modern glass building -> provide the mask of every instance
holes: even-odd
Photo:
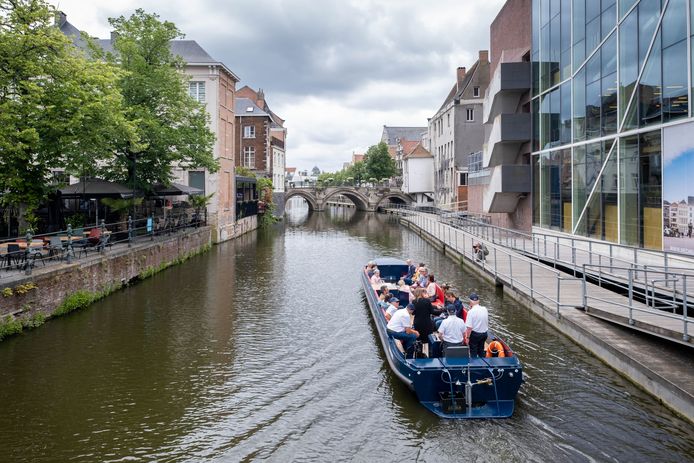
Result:
[[[670,203],[694,210],[694,136],[692,118],[692,58],[694,34],[694,0],[534,0],[532,14],[532,102],[533,124],[532,158],[533,226],[559,232],[645,248],[685,251],[689,242],[675,243],[668,249],[668,237],[687,233],[687,225],[670,223]]]

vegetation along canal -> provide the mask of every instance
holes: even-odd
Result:
[[[0,343],[0,441],[1,461],[235,461],[268,458],[275,461],[397,461],[688,461],[694,454],[694,437],[691,424],[674,415],[655,400],[484,281],[463,270],[389,216],[361,213],[349,208],[310,215],[301,200],[294,200],[284,225],[215,247],[209,252],[104,299],[83,312],[52,321],[41,328]],[[475,289],[489,308],[492,327],[510,343],[523,362],[527,375],[512,419],[491,421],[446,421],[427,412],[388,369],[358,281],[360,266],[376,255],[407,256],[426,263],[463,294]]]

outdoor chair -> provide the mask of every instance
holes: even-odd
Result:
[[[63,242],[60,236],[51,236],[48,248],[49,253],[47,258],[56,258],[62,259],[66,250]]]
[[[41,262],[45,267],[46,263],[45,261],[51,252],[44,254],[45,248],[42,246],[32,246],[29,248],[29,252],[27,256],[27,259],[24,265],[25,269],[28,265],[33,268],[35,265],[37,260]]]
[[[20,248],[19,244],[13,243],[9,243],[7,247],[7,253],[5,256],[7,268],[8,271],[12,269],[13,266],[19,267],[20,264],[24,261],[25,257],[25,252]]]

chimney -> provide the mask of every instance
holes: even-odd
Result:
[[[466,68],[464,67],[458,67],[457,69],[457,73],[456,90],[459,91],[466,74]]]
[[[479,56],[478,60],[482,63],[483,62],[488,62],[489,60],[489,54],[488,50],[480,50],[479,52]]]
[[[264,110],[265,109],[265,105],[264,92],[262,88],[259,88],[257,94],[257,99],[256,103],[258,107]]]

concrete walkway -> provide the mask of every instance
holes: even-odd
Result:
[[[610,308],[624,303],[626,298],[604,288],[588,283],[585,292],[591,296],[587,311],[583,310],[583,281],[498,244],[481,240],[488,246],[489,254],[484,262],[475,262],[472,253],[472,244],[481,238],[438,221],[438,216],[430,214],[408,214],[402,216],[401,221],[443,252],[503,287],[505,292],[523,304],[612,367],[677,411],[694,422],[694,358],[691,354],[691,342],[682,340],[682,322],[670,324],[661,314],[652,314],[653,310],[640,303],[633,306],[644,312],[634,311],[635,326],[619,326],[596,317],[618,320],[622,315]],[[675,343],[642,334],[638,330],[679,342]]]

